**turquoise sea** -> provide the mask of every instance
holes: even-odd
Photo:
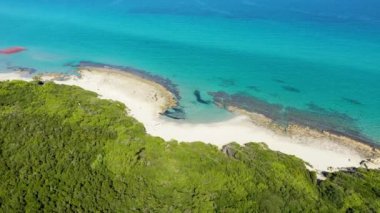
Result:
[[[224,91],[230,94],[238,93],[254,97],[266,102],[307,111],[312,107],[348,117],[361,134],[380,144],[380,2],[352,0],[343,2],[322,0],[305,2],[297,0],[290,1],[280,0],[267,1],[231,0],[218,1],[214,0],[174,1],[165,0],[151,1],[117,0],[113,1],[99,0],[94,1],[54,0],[1,0],[0,5],[0,49],[13,46],[23,46],[29,50],[15,55],[0,55],[0,70],[4,71],[10,66],[32,67],[41,72],[59,72],[72,73],[74,68],[64,65],[84,60],[138,68],[170,79],[177,84],[182,97],[181,104],[184,108],[189,122],[209,122],[227,119],[231,114],[211,104],[204,104],[197,102],[193,92],[199,90],[204,100],[212,100],[207,92]]]

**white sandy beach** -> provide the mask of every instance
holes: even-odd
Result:
[[[159,136],[166,140],[174,139],[180,141],[186,142],[201,141],[221,147],[226,144],[233,141],[242,144],[249,142],[264,142],[268,145],[270,149],[297,156],[310,164],[317,170],[328,170],[330,166],[334,168],[345,167],[356,167],[360,166],[360,162],[366,158],[360,153],[352,148],[323,139],[305,138],[293,138],[286,136],[277,134],[270,130],[253,124],[247,116],[241,115],[237,115],[233,118],[222,122],[202,124],[192,124],[181,121],[171,120],[159,115],[168,105],[172,104],[173,99],[173,95],[159,85],[129,74],[99,69],[81,70],[81,77],[72,76],[68,80],[60,81],[54,81],[59,84],[74,85],[90,91],[96,92],[101,98],[115,100],[124,103],[129,110],[129,114],[142,123],[143,123],[148,133],[154,136]],[[0,73],[0,81],[5,80],[16,80],[14,79],[29,80],[22,72],[16,72],[12,73]],[[371,168],[380,168],[380,165],[371,164]],[[44,77],[45,81],[51,77]]]

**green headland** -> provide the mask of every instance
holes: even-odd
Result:
[[[265,144],[251,143],[244,146],[232,143],[220,150],[215,146],[202,143],[183,143],[175,141],[168,141],[146,134],[144,126],[128,115],[122,103],[99,99],[95,93],[86,91],[78,87],[35,82],[9,81],[0,83],[0,212],[193,212],[380,212],[380,171],[360,168],[326,174],[326,180],[317,180],[316,174],[307,170],[303,161],[298,158],[269,150]]]

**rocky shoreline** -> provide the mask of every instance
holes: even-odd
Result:
[[[158,75],[155,75],[149,72],[143,70],[132,68],[134,67],[121,66],[106,64],[93,62],[89,61],[81,61],[76,65],[71,65],[79,70],[88,68],[93,69],[101,68],[104,69],[109,70],[126,72],[136,76],[158,84],[165,88],[165,89],[169,91],[176,97],[176,98],[178,102],[181,98],[180,93],[178,89],[178,86],[169,79],[168,78],[164,78]]]
[[[256,110],[261,107],[266,103],[261,103],[251,102],[254,104],[249,108],[243,108],[239,106],[239,103],[235,103],[227,93],[218,92],[220,93],[210,93],[214,98],[214,104],[229,111],[234,113],[248,116],[256,125],[262,126],[271,130],[278,134],[289,136],[293,138],[304,138],[323,139],[331,141],[331,143],[336,143],[356,150],[366,159],[361,162],[363,165],[372,163],[376,164],[380,163],[380,152],[379,145],[364,139],[361,137],[353,137],[343,134],[338,131],[325,130],[321,129],[317,129],[304,125],[293,122],[282,123],[268,116],[278,113],[278,111],[271,112],[266,114],[257,112],[258,111],[264,112],[263,108]],[[268,112],[278,106],[269,106]]]
[[[212,144],[220,148],[233,141],[242,145],[252,142],[265,142],[270,149],[298,157],[304,160],[310,170],[325,171],[343,170],[350,167],[358,167],[378,169],[380,164],[380,152],[377,148],[358,140],[329,131],[323,131],[293,121],[304,121],[309,118],[315,119],[312,126],[320,127],[318,118],[310,117],[313,113],[298,111],[294,109],[285,109],[280,105],[266,103],[258,99],[251,100],[241,95],[233,96],[222,92],[211,94],[214,98],[213,103],[238,115],[230,120],[215,123],[193,124],[164,118],[159,115],[179,117],[183,110],[178,104],[178,98],[163,85],[157,82],[168,82],[163,80],[153,81],[148,77],[141,76],[144,72],[136,75],[125,68],[121,69],[116,66],[110,66],[103,64],[93,67],[85,63],[76,67],[78,75],[69,75],[53,73],[35,76],[43,81],[53,81],[58,84],[78,86],[90,91],[96,92],[100,97],[117,101],[124,103],[129,108],[128,112],[143,124],[149,134],[160,137],[169,141],[173,139],[186,142],[199,141]],[[33,80],[31,74],[25,71],[0,75],[0,80]],[[338,120],[349,123],[352,119],[343,114],[327,112],[326,110],[313,107],[325,114],[323,118],[328,117],[327,122],[331,117]],[[284,111],[293,117],[288,123],[284,122]],[[355,130],[354,126],[346,125],[343,130]],[[330,129],[334,128],[337,123],[328,123]],[[28,78],[22,77],[28,73]],[[256,106],[255,110],[249,110]],[[166,115],[169,110],[171,114]]]

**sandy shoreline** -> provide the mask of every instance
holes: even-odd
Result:
[[[58,84],[75,85],[87,90],[95,92],[102,98],[115,100],[124,103],[128,109],[128,113],[142,123],[143,123],[148,133],[154,136],[159,136],[166,140],[175,140],[187,142],[201,141],[221,147],[231,142],[236,142],[240,144],[244,144],[248,142],[265,142],[269,148],[283,153],[297,156],[310,164],[317,170],[328,170],[332,168],[351,167],[359,167],[361,162],[367,159],[369,155],[365,155],[366,149],[358,149],[348,144],[334,142],[328,137],[297,137],[281,134],[270,129],[253,123],[250,117],[244,113],[238,114],[231,119],[225,121],[205,124],[192,124],[181,121],[176,121],[160,116],[166,109],[175,106],[176,102],[175,96],[161,85],[138,76],[115,69],[111,68],[87,67],[81,67],[79,72],[81,76],[67,76],[47,75],[42,77],[43,80],[53,80]],[[13,72],[11,73],[0,73],[0,81],[5,80],[31,80],[31,76],[24,72]],[[370,168],[380,168],[380,161],[373,163],[366,163]]]

